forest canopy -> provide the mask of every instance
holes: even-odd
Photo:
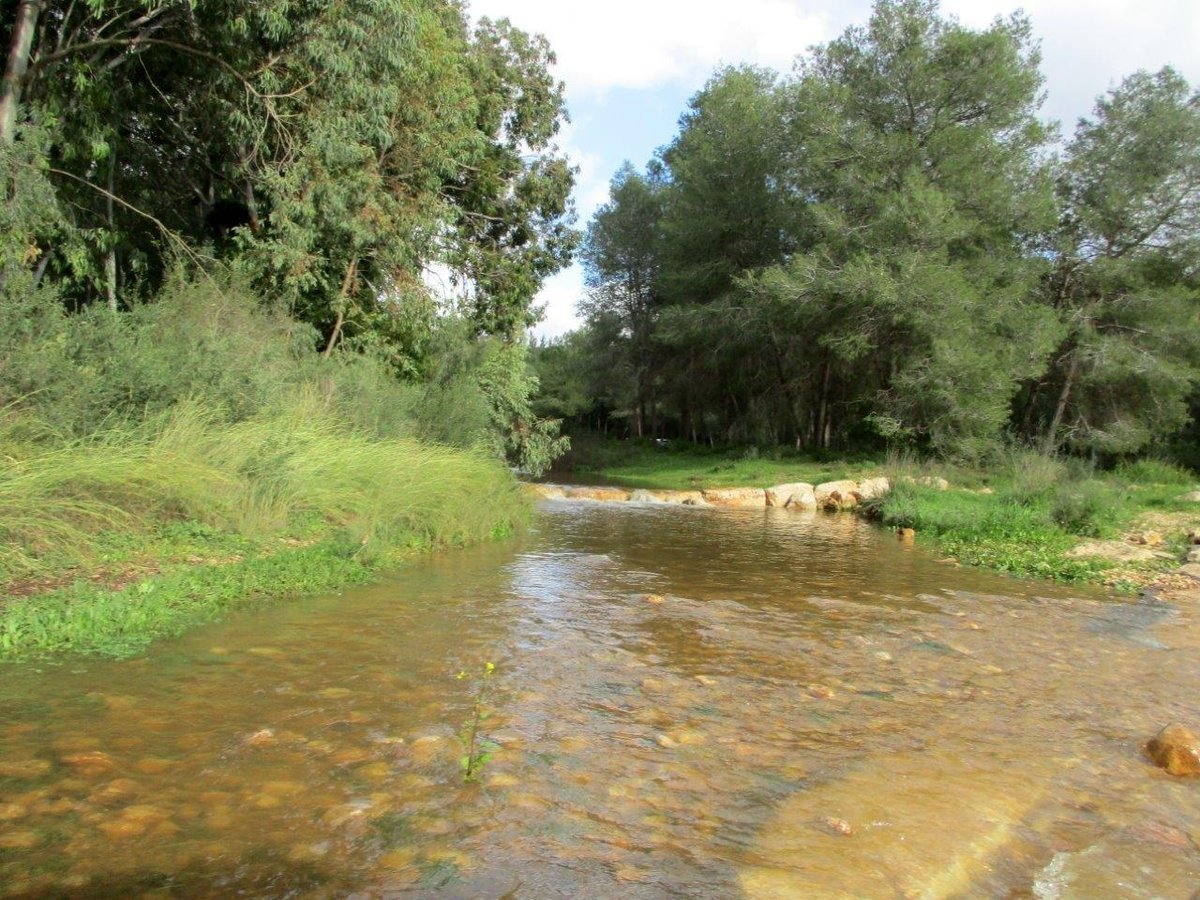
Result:
[[[58,386],[72,381],[83,357],[63,358],[63,346],[95,343],[154,317],[142,310],[168,296],[179,316],[180,303],[241,304],[250,293],[271,321],[286,319],[298,353],[368,357],[404,383],[434,388],[456,379],[471,396],[458,409],[479,407],[487,443],[508,446],[514,461],[539,470],[560,448],[553,424],[535,421],[528,406],[535,383],[525,367],[524,330],[538,318],[532,302],[544,278],[566,265],[577,242],[570,197],[574,172],[554,141],[566,114],[562,86],[548,71],[554,57],[545,39],[516,30],[507,20],[472,20],[457,0],[85,0],[8,0],[0,5],[0,38],[9,49],[0,101],[0,174],[7,190],[0,226],[0,298],[8,324],[0,401],[62,420],[40,371],[12,363],[34,343],[61,367],[43,376]],[[134,395],[175,396],[180,391],[143,386]],[[85,432],[100,420],[79,414],[70,425]],[[453,285],[451,300],[428,286],[438,278]],[[441,435],[465,443],[480,436],[473,434]],[[121,327],[95,313],[106,308]]]
[[[587,288],[581,329],[537,351],[543,410],[616,433],[722,443],[824,449],[907,447],[973,460],[1004,441],[1108,458],[1168,445],[1190,423],[1200,368],[1200,95],[1173,69],[1132,74],[1100,99],[1068,136],[1038,116],[1044,95],[1038,45],[1030,20],[1019,12],[974,30],[942,14],[935,0],[879,0],[868,22],[801,56],[791,76],[746,66],[722,67],[690,101],[674,138],[640,171],[628,163],[613,178],[608,202],[592,217],[582,249]]]

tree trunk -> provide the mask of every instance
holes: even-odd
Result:
[[[14,140],[17,115],[24,79],[27,71],[38,18],[42,8],[42,0],[20,0],[17,9],[13,26],[12,40],[0,92],[0,144],[11,146]]]
[[[322,354],[322,358],[326,359],[330,357],[341,335],[345,319],[345,311],[357,272],[358,261],[356,257],[350,263],[345,274],[339,293],[337,304],[337,314],[334,328],[326,347]]]
[[[827,449],[829,440],[830,424],[828,420],[830,381],[831,383],[831,363],[827,360],[825,364],[822,388],[818,412],[816,435],[818,447],[822,449]]]
[[[1058,431],[1065,413],[1078,369],[1078,355],[1077,351],[1071,351],[1071,359],[1056,407],[1055,412],[1044,439],[1043,449],[1045,453],[1050,453],[1056,448]]]
[[[115,241],[116,232],[113,200],[115,183],[116,155],[115,151],[111,151],[107,186],[108,194],[106,200],[110,245],[106,253],[104,262],[105,276],[105,286],[107,305],[114,314],[118,308],[117,295],[117,261]]]

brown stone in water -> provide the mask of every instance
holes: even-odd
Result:
[[[0,821],[10,821],[25,817],[28,813],[28,809],[24,804],[18,803],[0,803]]]
[[[111,757],[100,751],[69,754],[62,757],[63,764],[71,767],[86,775],[96,775],[113,768],[114,763]]]
[[[40,759],[29,759],[31,760],[7,761],[0,762],[0,778],[27,779],[33,779],[41,776],[50,771],[51,765],[48,761]]]
[[[1188,835],[1180,829],[1160,821],[1149,820],[1135,824],[1126,830],[1128,834],[1138,840],[1181,849],[1191,849],[1191,841]]]
[[[829,833],[844,836],[851,836],[853,833],[853,827],[845,820],[828,816],[824,816],[819,821],[820,826]]]
[[[1200,741],[1192,731],[1176,723],[1164,728],[1152,739],[1146,745],[1145,749],[1155,764],[1175,776],[1193,776],[1200,775]]]
[[[31,849],[41,842],[39,835],[33,831],[24,830],[22,831],[8,831],[0,835],[0,849],[18,850]]]

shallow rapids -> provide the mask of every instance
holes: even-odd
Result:
[[[243,613],[122,662],[73,659],[4,668],[0,688],[0,897],[749,897],[1191,897],[1200,885],[1200,782],[1172,778],[1147,763],[1140,745],[1168,720],[1200,721],[1200,610],[1026,582],[954,567],[850,516],[548,502],[522,542],[441,555],[371,588]],[[461,766],[478,708],[479,779],[466,783]]]

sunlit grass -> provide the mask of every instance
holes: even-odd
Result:
[[[31,597],[11,597],[0,609],[0,655],[54,649],[119,650],[220,611],[244,596],[283,595],[326,589],[397,561],[415,550],[468,544],[510,533],[522,524],[528,507],[513,476],[501,463],[480,453],[369,436],[355,431],[303,395],[277,413],[227,425],[201,404],[186,404],[143,425],[111,428],[85,440],[60,441],[13,415],[0,419],[0,451],[7,457],[0,473],[0,581],[12,588],[65,573],[127,569],[135,584],[108,589],[89,582]],[[144,566],[155,570],[151,578],[136,577]]]

